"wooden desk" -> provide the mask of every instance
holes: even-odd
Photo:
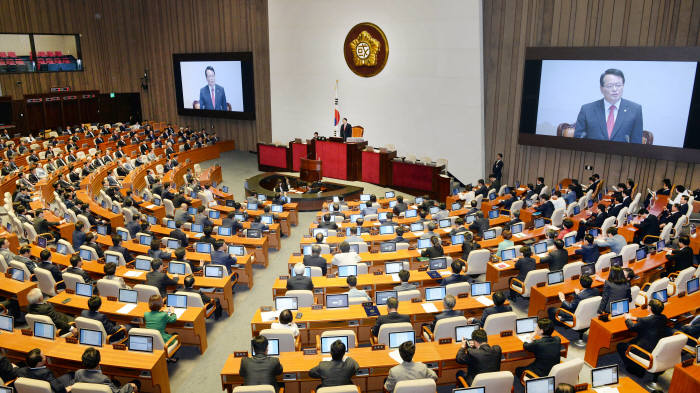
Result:
[[[392,160],[392,178],[391,187],[398,189],[405,189],[412,193],[429,193],[431,198],[437,200],[444,200],[449,193],[449,186],[450,182],[449,178],[441,175],[444,165],[428,165],[421,163],[408,162]]]
[[[289,151],[288,147],[258,142],[257,146],[258,158],[258,169],[263,172],[266,171],[285,171],[290,168]]]
[[[176,333],[180,336],[180,340],[183,345],[190,345],[197,346],[201,354],[205,352],[207,348],[206,326],[205,323],[204,308],[200,307],[189,307],[175,323],[170,324],[166,327],[166,331]],[[110,301],[104,296],[99,311],[109,316],[111,320],[123,324],[133,324],[136,319],[140,327],[145,327],[145,323],[143,319],[144,314],[150,310],[147,302],[139,302],[134,309],[127,314],[123,314],[118,311],[126,304],[118,301]],[[87,303],[90,298],[73,294],[69,294],[65,291],[47,300],[58,311],[73,315],[79,316],[83,310],[89,309]],[[63,302],[70,299],[67,303]]]
[[[308,159],[300,156],[300,180],[307,182],[313,182],[318,181],[322,179],[321,172],[322,174],[322,164],[321,160]]]
[[[345,180],[361,180],[361,166],[362,162],[361,153],[363,148],[367,146],[367,142],[354,143],[331,140],[314,140],[315,159],[322,161],[322,176]]]
[[[222,181],[222,177],[221,166],[215,165],[203,171],[200,175],[199,180],[200,184],[204,187],[214,183],[220,184]]]
[[[603,322],[596,318],[591,321],[584,359],[587,364],[592,367],[597,367],[598,357],[603,354],[614,352],[617,343],[631,339],[636,336],[628,330],[622,315],[617,317],[612,318],[607,322]],[[687,313],[694,314],[700,307],[700,291],[680,299],[671,296],[665,306],[663,314],[670,318],[675,318]],[[642,317],[650,315],[650,309],[644,310],[640,308],[636,308],[630,311],[631,316]]]
[[[4,274],[0,274],[0,295],[11,298],[17,299],[19,306],[23,308],[28,306],[27,297],[27,293],[33,288],[37,287],[37,282],[31,282],[27,276],[26,281],[22,282],[10,278],[6,278]]]
[[[383,186],[387,186],[391,184],[392,174],[392,167],[391,163],[394,158],[396,158],[397,152],[395,151],[388,151],[385,149],[362,150],[362,176],[361,180],[365,182],[376,184]]]
[[[158,349],[152,353],[116,350],[110,346],[106,346],[99,349],[101,357],[100,366],[103,373],[124,383],[137,379],[141,381],[141,391],[159,393],[170,393],[168,370],[164,351]],[[82,356],[88,346],[66,343],[64,338],[49,340],[22,335],[18,330],[12,333],[3,332],[0,336],[0,348],[4,348],[7,358],[17,361],[24,361],[28,352],[35,348],[40,348],[42,352],[48,359],[48,367],[59,373],[80,369]]]
[[[687,367],[683,367],[678,363],[674,368],[673,374],[670,385],[669,393],[681,393],[696,392],[700,390],[700,367],[697,363]]]
[[[362,376],[356,376],[352,379],[362,392],[382,392],[384,380],[388,374],[390,368],[398,364],[388,355],[395,349],[387,349],[379,351],[372,351],[370,347],[356,347],[348,350],[348,355],[358,362]],[[413,361],[424,363],[438,374],[438,385],[450,385],[455,383],[457,371],[464,370],[465,366],[456,363],[455,357],[460,347],[459,343],[440,344],[433,342],[418,343]],[[321,381],[309,377],[308,371],[317,365],[323,358],[330,357],[330,354],[305,355],[301,352],[285,352],[280,354],[279,358],[284,370],[284,375],[279,379],[285,383],[285,392],[296,393],[308,392],[315,388]],[[503,358],[501,362],[501,370],[514,371],[516,367],[528,364],[534,357],[531,352],[524,351],[522,342],[515,336],[505,337],[489,336],[489,342],[496,343],[501,346],[503,353]],[[241,359],[230,354],[221,372],[222,388],[230,393],[234,387],[242,384],[243,380],[239,375]],[[567,356],[569,341],[560,336],[562,340],[562,357]]]

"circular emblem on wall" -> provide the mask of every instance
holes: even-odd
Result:
[[[349,31],[345,39],[344,48],[344,54],[345,60],[349,68],[357,75],[363,77],[370,77],[376,75],[382,71],[388,60],[389,49],[388,42],[384,33],[379,27],[374,24],[368,22],[364,22],[356,25]]]

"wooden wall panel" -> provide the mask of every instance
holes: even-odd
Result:
[[[0,3],[0,32],[80,33],[85,72],[0,75],[3,94],[19,98],[26,94],[49,92],[51,86],[69,86],[75,90],[95,90],[120,93],[141,92],[143,118],[209,129],[214,128],[221,137],[235,139],[237,149],[255,151],[257,140],[271,142],[268,21],[266,0],[12,0],[5,0]],[[256,120],[252,121],[181,116],[177,115],[172,64],[172,53],[213,52],[229,52],[252,51],[254,58]],[[140,79],[147,68],[149,76],[149,90],[141,90]]]
[[[506,165],[504,173],[505,181],[533,182],[537,176],[544,176],[549,185],[567,176],[585,180],[594,172],[584,170],[584,166],[589,165],[607,181],[615,184],[629,177],[640,183],[640,190],[656,187],[665,176],[676,183],[700,187],[700,164],[694,164],[626,156],[521,145],[517,144],[525,48],[533,46],[700,46],[700,2],[694,0],[483,0],[484,30],[485,124],[486,168],[490,168],[497,152],[504,152]]]

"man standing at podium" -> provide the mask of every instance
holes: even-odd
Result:
[[[341,136],[345,142],[347,138],[352,137],[352,126],[348,123],[347,118],[342,118],[342,123],[340,129],[340,138]]]

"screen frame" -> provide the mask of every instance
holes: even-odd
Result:
[[[173,74],[175,86],[175,92],[178,115],[191,116],[225,118],[244,120],[256,120],[254,81],[254,61],[252,52],[220,52],[218,53],[177,53],[172,55],[173,59]],[[190,109],[185,108],[182,93],[181,68],[179,63],[183,62],[196,61],[241,61],[241,81],[244,112],[223,111]]]

